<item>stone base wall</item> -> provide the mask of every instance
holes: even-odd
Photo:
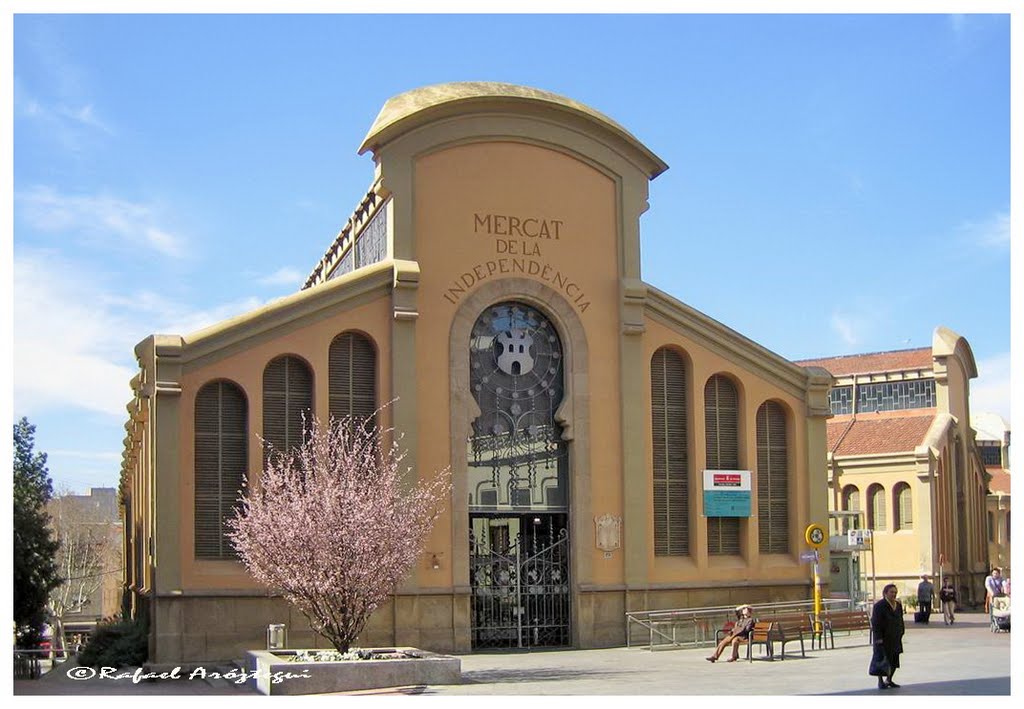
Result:
[[[247,651],[265,649],[267,625],[283,623],[287,626],[287,646],[317,649],[332,647],[323,637],[312,631],[306,618],[281,598],[258,596],[166,596],[152,600],[150,663],[163,665],[202,662],[222,662],[244,658]],[[580,648],[600,648],[626,645],[626,610],[648,610],[774,602],[807,599],[809,588],[804,586],[646,590],[642,591],[587,591],[574,596],[574,644]],[[464,594],[399,595],[377,610],[354,645],[361,647],[411,646],[439,653],[471,653],[469,596]]]

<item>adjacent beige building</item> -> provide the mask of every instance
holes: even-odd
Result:
[[[976,431],[976,438],[986,472],[990,476],[986,503],[987,515],[987,534],[990,566],[1002,568],[1004,578],[1010,576],[1011,556],[1011,495],[1009,458],[1010,428],[998,414],[987,412],[972,414],[972,425]]]
[[[968,340],[944,327],[934,330],[932,347],[801,361],[798,365],[823,367],[836,378],[830,397],[833,417],[828,423],[828,485],[830,510],[863,512],[859,522],[872,532],[872,543],[849,551],[847,531],[857,517],[843,517],[845,526],[833,530],[832,590],[859,591],[861,598],[878,597],[885,582],[898,583],[901,595],[915,593],[922,574],[954,577],[961,603],[974,603],[984,599],[983,583],[989,556],[986,529],[987,476],[970,422],[969,383],[978,373]]]
[[[394,398],[383,414],[403,434],[409,462],[421,478],[451,465],[454,490],[416,568],[388,605],[375,614],[360,641],[365,645],[410,645],[442,651],[551,646],[590,648],[623,644],[626,611],[805,598],[811,595],[809,567],[800,560],[807,525],[827,523],[826,445],[831,377],[823,369],[795,365],[641,280],[639,218],[648,208],[648,183],[668,166],[621,125],[575,100],[524,87],[487,83],[458,83],[422,88],[389,99],[359,149],[372,155],[375,168],[370,189],[298,293],[190,335],[154,335],[139,342],[121,486],[128,531],[128,585],[135,614],[149,617],[153,662],[231,659],[263,643],[268,623],[287,623],[291,646],[324,646],[299,615],[248,576],[223,535],[242,480],[258,485],[263,458],[261,437],[285,448],[299,441],[301,414],[366,413]],[[722,480],[750,483],[745,514],[704,507],[704,470],[730,471]]]

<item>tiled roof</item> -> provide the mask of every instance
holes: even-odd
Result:
[[[907,370],[912,369],[932,369],[932,351],[930,347],[906,350],[862,354],[797,361],[794,363],[801,366],[817,366],[825,369],[835,376]]]
[[[926,433],[934,420],[934,416],[875,417],[871,415],[867,418],[854,419],[851,428],[850,419],[829,422],[827,427],[828,441],[828,449],[838,456],[910,452],[923,442]]]
[[[992,476],[989,485],[989,490],[994,493],[999,492],[1006,494],[1010,494],[1010,472],[1001,468],[994,469],[990,468],[986,471]]]

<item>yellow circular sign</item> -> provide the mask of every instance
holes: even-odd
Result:
[[[805,540],[810,546],[816,549],[821,548],[827,541],[827,535],[825,530],[821,525],[815,524],[810,524],[805,531]]]

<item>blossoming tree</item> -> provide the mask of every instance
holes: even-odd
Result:
[[[374,610],[384,602],[413,567],[450,488],[450,472],[446,469],[428,479],[416,480],[410,469],[401,464],[405,454],[393,438],[393,431],[346,416],[325,427],[314,419],[301,445],[289,452],[272,451],[259,482],[250,486],[230,524],[229,536],[252,577],[277,591],[304,614],[314,630],[329,640],[339,652],[347,652]]]

